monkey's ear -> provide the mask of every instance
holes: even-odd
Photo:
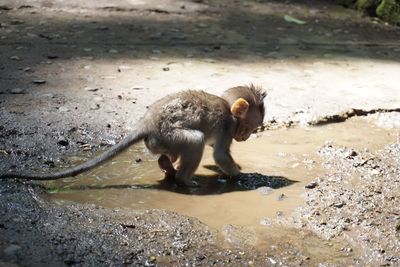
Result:
[[[235,117],[244,118],[249,108],[249,104],[246,100],[242,98],[238,98],[232,105],[231,108],[231,112]]]

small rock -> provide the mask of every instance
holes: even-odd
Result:
[[[139,163],[143,161],[142,160],[141,158],[136,158],[135,161],[135,163]]]
[[[126,65],[122,65],[118,67],[118,72],[122,72],[122,71],[131,69],[131,67]]]
[[[101,31],[109,30],[109,27],[107,26],[100,26],[95,29],[99,30],[103,30]]]
[[[17,245],[11,244],[13,245],[8,246],[7,248],[3,250],[5,254],[9,255],[12,256],[10,255],[15,255],[20,249],[21,251],[21,247]]]
[[[98,96],[96,96],[96,98],[95,96],[93,100],[97,102],[103,102],[104,100],[102,97]]]
[[[333,206],[337,208],[341,208],[346,204],[343,202],[336,202],[338,203],[334,203]]]
[[[169,67],[165,67],[161,70],[165,71],[169,71],[171,69]]]
[[[25,92],[23,89],[19,88],[14,88],[10,90],[10,93],[13,94],[24,94]]]
[[[66,107],[62,106],[63,107],[59,107],[58,110],[60,112],[67,112],[70,110]]]
[[[114,54],[120,53],[119,52],[119,51],[115,49],[111,49],[107,52]]]
[[[56,59],[59,57],[56,55],[48,55],[47,58],[50,59]]]
[[[294,163],[291,167],[291,168],[295,168],[299,166],[300,164],[298,162]]]
[[[92,48],[84,48],[83,50],[86,52],[91,52],[92,50]]]
[[[274,190],[270,187],[264,186],[260,187],[257,190],[257,192],[261,194],[262,195],[268,195],[272,193],[273,191]]]
[[[378,169],[373,169],[373,171],[372,169],[370,173],[373,175],[379,175],[380,174],[380,170]]]
[[[282,194],[279,195],[277,199],[279,201],[281,201],[287,198],[287,196],[286,195],[282,193]]]
[[[36,84],[45,84],[46,82],[46,80],[41,79],[40,79],[33,80],[33,83]]]
[[[93,105],[90,107],[90,110],[96,110],[100,109],[100,104],[97,103]]]
[[[142,90],[146,88],[142,86],[141,86],[135,86],[130,89],[135,90]]]
[[[20,61],[22,59],[18,56],[11,56],[9,59],[17,61]]]
[[[270,263],[274,265],[277,264],[277,263],[278,262],[273,259],[269,257],[268,260],[269,258]]]
[[[95,87],[85,87],[84,90],[86,91],[95,92],[99,90],[99,88]]]
[[[28,72],[32,70],[31,69],[30,67],[27,67],[23,69],[24,72]]]
[[[264,226],[268,226],[272,225],[272,221],[268,218],[263,218],[260,220],[260,224]]]
[[[57,144],[61,146],[64,146],[65,147],[69,145],[69,141],[65,138],[64,137],[60,137],[58,140]]]
[[[305,185],[305,188],[310,189],[312,189],[318,186],[318,183],[314,181],[310,182],[309,184]]]

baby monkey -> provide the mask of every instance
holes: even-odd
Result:
[[[214,150],[213,155],[215,162],[225,175],[233,177],[239,174],[240,170],[230,154],[230,147],[233,138],[237,141],[245,141],[257,127],[262,125],[265,112],[264,105],[265,91],[260,88],[251,85],[234,87],[225,91],[221,97],[201,91],[188,90],[169,95],[157,101],[151,105],[146,113],[140,120],[136,129],[120,142],[99,156],[84,163],[74,167],[54,173],[44,174],[27,174],[9,173],[0,175],[0,179],[11,178],[17,178],[31,180],[53,180],[61,178],[75,176],[92,168],[112,158],[140,140],[144,140],[146,146],[153,154],[160,154],[158,164],[161,170],[169,177],[175,178],[177,182],[190,186],[194,185],[192,177],[200,163],[205,145],[211,145]],[[176,162],[176,169],[172,164]]]

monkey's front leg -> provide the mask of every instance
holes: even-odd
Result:
[[[236,176],[240,174],[240,170],[239,166],[235,163],[231,155],[230,154],[229,148],[231,144],[231,140],[228,139],[230,138],[223,138],[219,140],[218,139],[214,147],[214,154],[213,152],[214,159],[219,168],[227,175],[232,177]]]

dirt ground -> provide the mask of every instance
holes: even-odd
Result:
[[[70,164],[73,156],[88,157],[116,143],[135,126],[138,119],[152,102],[166,94],[190,88],[203,90],[217,94],[232,86],[251,83],[261,85],[268,90],[265,124],[267,129],[290,125],[304,126],[342,121],[352,116],[376,114],[370,117],[382,127],[399,128],[400,85],[400,30],[396,28],[324,1],[114,1],[80,1],[44,0],[18,1],[0,0],[0,173],[11,171],[50,171]],[[46,190],[40,185],[10,181],[0,181],[0,266],[118,266],[123,265],[146,266],[216,265],[237,266],[300,266],[382,265],[395,266],[400,265],[400,150],[398,141],[378,151],[368,151],[328,144],[318,149],[325,170],[305,192],[305,202],[296,214],[277,220],[272,224],[287,225],[298,238],[295,243],[289,235],[263,249],[254,249],[247,241],[252,237],[233,225],[234,234],[224,238],[237,240],[228,245],[221,241],[221,233],[196,219],[163,210],[139,211],[128,209],[111,209],[85,204],[57,204],[46,200]],[[322,251],[336,251],[324,257],[314,257],[308,248],[316,236]],[[306,24],[291,23],[284,19],[284,14],[303,20]]]

